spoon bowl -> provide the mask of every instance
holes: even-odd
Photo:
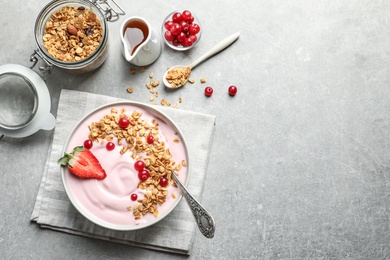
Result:
[[[240,34],[238,32],[226,38],[217,44],[207,52],[200,57],[189,65],[185,66],[186,65],[176,65],[171,67],[164,73],[163,80],[164,85],[168,88],[172,88],[173,89],[182,87],[185,84],[180,84],[176,86],[174,86],[168,82],[167,77],[168,73],[174,69],[183,68],[190,68],[191,71],[198,65],[209,58],[225,49],[233,43],[239,38]]]
[[[171,67],[164,73],[163,80],[164,85],[168,88],[174,89],[179,88],[183,86],[184,86],[184,84],[174,85],[169,82],[167,78],[169,72],[175,70],[184,70],[188,67],[189,67],[191,71],[193,69],[189,66],[180,65],[176,65]]]

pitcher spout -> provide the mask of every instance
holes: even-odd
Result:
[[[123,47],[122,51],[123,55],[128,62],[132,62],[130,61],[135,57],[131,55],[131,49],[129,45],[128,45],[126,41],[122,40]]]

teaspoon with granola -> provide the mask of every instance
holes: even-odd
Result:
[[[191,72],[196,66],[209,58],[214,55],[220,52],[229,46],[236,41],[239,37],[241,33],[235,33],[220,42],[207,52],[189,65],[188,66],[178,65],[171,67],[164,73],[163,80],[164,85],[168,88],[172,88],[173,89],[181,87],[185,85],[189,76]]]

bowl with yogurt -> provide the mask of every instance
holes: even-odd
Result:
[[[167,216],[176,206],[182,198],[180,191],[172,179],[172,174],[176,174],[183,183],[187,184],[189,179],[189,161],[187,148],[185,140],[179,128],[167,115],[148,105],[136,102],[125,101],[107,104],[92,111],[79,121],[70,134],[64,145],[64,153],[69,153],[76,147],[83,147],[91,152],[98,161],[106,174],[105,179],[81,178],[70,171],[68,167],[61,167],[61,176],[65,190],[73,206],[86,218],[98,225],[109,229],[127,231],[141,229],[154,224]]]

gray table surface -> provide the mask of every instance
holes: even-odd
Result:
[[[110,34],[109,56],[103,66],[92,73],[73,75],[55,68],[45,78],[52,100],[52,113],[56,112],[61,89],[71,89],[113,96],[148,103],[150,95],[145,88],[149,72],[161,78],[166,67],[180,63],[188,63],[202,54],[223,38],[235,32],[241,32],[241,38],[228,49],[199,66],[193,73],[194,78],[206,77],[207,84],[198,83],[174,92],[168,92],[160,87],[160,95],[169,101],[184,97],[180,109],[216,115],[217,121],[202,202],[213,214],[217,224],[216,237],[210,240],[197,233],[190,257],[148,250],[41,229],[29,220],[37,193],[53,131],[40,131],[32,136],[20,139],[5,137],[0,141],[0,251],[3,259],[83,259],[377,259],[390,258],[390,86],[390,2],[365,0],[359,1],[262,0],[196,1],[132,1],[118,0],[129,16],[136,15],[146,18],[156,30],[160,29],[162,21],[167,14],[176,9],[189,9],[199,15],[204,29],[201,43],[189,52],[179,53],[164,47],[161,57],[144,72],[131,76],[129,70],[132,66],[121,57],[118,34],[121,21],[109,24]],[[39,12],[49,1],[2,1],[0,12],[0,64],[14,63],[30,66],[29,57],[36,47],[34,39],[34,23]],[[207,99],[202,92],[206,84],[214,88],[214,95]],[[238,86],[238,94],[232,98],[226,93],[229,85]],[[128,86],[133,86],[136,91],[132,94],[125,93]]]

